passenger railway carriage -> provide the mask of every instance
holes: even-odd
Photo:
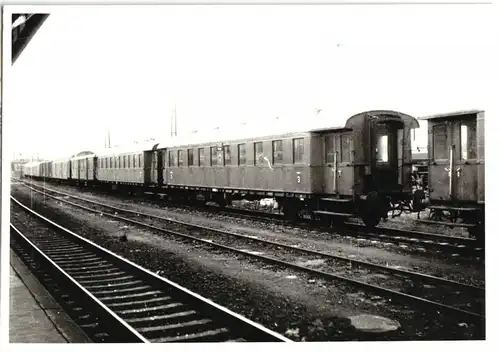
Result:
[[[233,199],[272,196],[282,205],[285,214],[294,219],[299,212],[307,212],[316,218],[327,219],[352,216],[359,213],[367,224],[376,225],[394,202],[408,201],[412,199],[411,170],[411,147],[410,130],[419,126],[417,120],[405,114],[389,111],[373,111],[354,116],[342,127],[287,134],[220,142],[210,142],[193,145],[155,145],[152,150],[146,152],[146,159],[152,163],[148,167],[152,174],[151,180],[158,181],[154,186],[171,189],[173,195],[203,200],[212,199],[223,205],[230,203]]]
[[[21,178],[24,174],[24,169],[25,165],[29,162],[27,160],[19,159],[17,160],[13,160],[11,163],[11,176],[15,177],[16,178]]]
[[[430,116],[419,118],[428,121],[428,143],[429,159],[428,163],[429,177],[429,207],[431,211],[429,219],[423,222],[455,226],[462,226],[467,228],[469,232],[481,240],[484,240],[485,222],[485,188],[484,123],[484,110],[470,110]]]
[[[380,110],[361,113],[353,116],[341,127],[231,140],[190,143],[178,143],[156,144],[147,148],[124,151],[108,150],[101,153],[78,156],[69,160],[70,181],[86,185],[109,185],[166,193],[171,199],[182,199],[192,202],[214,201],[224,206],[239,198],[254,199],[274,196],[288,218],[295,218],[299,215],[307,214],[311,217],[327,222],[356,215],[360,216],[367,225],[374,226],[396,205],[418,200],[412,193],[411,166],[411,129],[419,128],[418,121],[409,115],[393,111]],[[27,175],[49,177],[61,180],[61,174],[39,175],[35,167],[27,170]],[[414,202],[415,207],[420,206],[420,202]]]
[[[145,152],[143,147],[137,146],[127,149],[107,149],[100,153],[95,157],[96,169],[96,178],[100,183],[117,186],[118,185],[131,187],[138,186],[152,185],[152,181],[149,179],[150,174],[144,163]]]

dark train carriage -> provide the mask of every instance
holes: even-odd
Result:
[[[212,142],[202,142],[195,144],[185,144],[173,141],[168,147],[159,145],[150,151],[153,175],[158,181],[158,185],[172,189],[190,189],[198,191],[199,196],[214,198],[220,203],[225,203],[224,199],[235,198],[244,194],[251,199],[251,195],[284,197],[284,193],[300,196],[305,196],[313,193],[311,178],[310,160],[311,156],[310,143],[311,133],[301,132],[253,138],[240,139]]]
[[[484,110],[470,110],[430,116],[420,118],[428,120],[429,182],[429,198],[431,213],[428,222],[467,227],[473,235],[482,236],[484,232],[484,167],[485,163],[484,154]]]
[[[321,156],[322,162],[323,189],[322,194],[318,201],[319,206],[315,213],[319,213],[324,216],[348,216],[356,214],[362,217],[364,222],[368,225],[376,225],[394,205],[412,200],[411,159],[411,129],[418,128],[418,121],[409,115],[393,111],[379,110],[366,112],[355,115],[348,120],[343,128],[314,131],[322,138],[314,140],[319,144],[315,147],[319,152],[315,155]]]
[[[156,185],[187,195],[212,199],[223,205],[237,198],[276,197],[286,215],[293,218],[303,210],[327,219],[360,215],[367,225],[376,225],[392,206],[412,201],[411,156],[411,129],[418,128],[418,121],[409,115],[392,111],[371,111],[352,116],[344,127],[223,141],[188,144],[173,141],[167,146],[158,145],[147,152],[152,179],[157,181]]]

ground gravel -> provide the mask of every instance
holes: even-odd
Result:
[[[306,276],[253,261],[224,252],[211,250],[194,243],[179,242],[96,215],[73,209],[54,200],[44,199],[40,195],[30,193],[25,187],[13,185],[13,194],[25,203],[34,205],[39,212],[97,243],[208,298],[295,340],[353,340],[376,339],[457,339],[481,336],[481,330],[470,324],[423,313],[417,308],[406,308],[394,305],[381,305],[380,298],[360,291],[346,290],[345,286],[310,279]],[[397,320],[401,323],[401,330],[388,334],[361,334],[354,329],[347,317],[369,313]],[[15,220],[22,223],[22,214],[13,210]],[[128,241],[120,241],[124,234]]]

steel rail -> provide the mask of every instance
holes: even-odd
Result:
[[[238,253],[248,257],[251,257],[281,266],[285,268],[291,268],[331,280],[338,280],[379,293],[398,299],[405,303],[410,301],[431,306],[437,309],[443,310],[457,314],[477,320],[484,320],[484,315],[457,308],[412,295],[389,289],[331,273],[317,270],[302,266],[290,263],[263,255],[252,253],[189,235],[151,225],[113,214],[93,209],[64,200],[48,194],[47,196],[93,213],[98,213],[108,217],[120,220],[149,229],[187,239],[197,241],[209,246],[223,249],[232,252]],[[124,210],[133,214],[141,214],[137,212]]]
[[[20,245],[31,252],[32,256],[37,258],[46,267],[48,267],[50,272],[58,276],[71,292],[76,293],[75,296],[84,301],[87,306],[92,308],[93,313],[99,317],[114,333],[116,337],[120,337],[120,343],[150,343],[147,339],[139,333],[85,288],[44,253],[11,223],[10,226],[10,235],[14,237],[21,243]]]
[[[258,238],[251,236],[236,233],[200,225],[192,224],[166,217],[163,217],[105,204],[101,202],[87,199],[82,197],[51,189],[45,188],[47,191],[66,196],[71,198],[107,208],[120,212],[132,214],[181,225],[188,227],[222,234],[244,239],[252,242],[256,242],[283,248],[298,252],[325,257],[331,259],[347,262],[360,266],[364,266],[391,273],[415,278],[435,283],[458,287],[469,291],[484,292],[484,288],[427,274],[406,270],[394,268],[365,261],[353,259],[342,256],[304,248],[300,248],[282,243]],[[89,211],[96,212],[95,210],[49,195],[56,200],[67,203],[73,206],[85,209]]]
[[[27,212],[31,214],[50,226],[70,237],[72,241],[87,249],[91,250],[113,263],[118,267],[132,273],[146,282],[169,291],[173,291],[178,295],[197,307],[202,308],[203,312],[210,313],[220,321],[224,322],[229,327],[249,341],[254,342],[291,342],[293,341],[218,304],[207,299],[183,287],[178,284],[160,276],[106,249],[63,227],[29,208],[11,196],[11,200],[17,205]]]

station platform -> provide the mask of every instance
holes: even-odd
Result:
[[[91,342],[85,334],[73,321],[34,276],[18,256],[11,250],[10,257],[10,310],[9,315],[9,343],[87,343]]]

